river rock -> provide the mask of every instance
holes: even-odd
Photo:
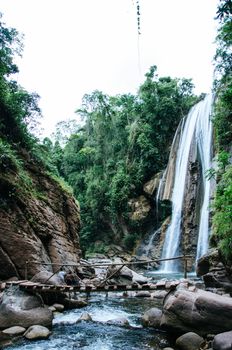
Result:
[[[13,337],[16,336],[23,334],[26,330],[26,328],[19,326],[14,326],[3,330],[2,333],[7,334]]]
[[[229,332],[226,332],[218,334],[214,337],[213,344],[213,349],[216,350],[231,350],[232,348],[232,331],[227,331]]]
[[[168,293],[168,291],[164,290],[159,290],[152,293],[153,298],[160,299],[164,299],[165,297]]]
[[[141,322],[144,327],[147,327],[160,328],[160,324],[162,315],[162,311],[160,309],[156,308],[152,308],[148,310],[142,315]]]
[[[49,337],[51,333],[49,329],[43,326],[39,325],[32,325],[34,326],[29,327],[27,331],[25,332],[24,337],[30,340],[43,339],[47,339]]]
[[[89,304],[86,301],[79,299],[66,298],[62,301],[64,301],[65,309],[70,309],[86,307]]]
[[[0,305],[0,329],[5,329],[14,326],[21,326],[27,328],[32,325],[40,323],[42,325],[50,327],[52,323],[53,316],[52,311],[47,308],[42,306],[42,301],[39,297],[35,296],[28,295],[28,294],[19,290],[18,291],[18,287],[12,287],[5,290],[3,294],[2,302]]]
[[[132,281],[133,277],[133,274],[131,269],[130,269],[126,266],[125,266],[121,269],[120,274],[121,276],[129,280],[130,281]]]
[[[204,340],[202,337],[197,334],[192,332],[189,332],[185,334],[176,339],[176,344],[180,350],[199,350],[200,346]]]
[[[141,297],[142,298],[147,297],[151,297],[151,293],[148,291],[140,291],[136,293],[136,297]]]
[[[12,339],[11,335],[4,333],[0,331],[0,349],[1,349],[6,346],[8,346],[12,344]]]
[[[57,309],[53,306],[49,306],[48,308],[53,312],[57,311],[55,310]]]
[[[112,319],[107,321],[106,323],[112,325],[120,326],[124,327],[127,326],[127,327],[129,326],[129,322],[126,318],[122,317],[120,318]]]
[[[86,312],[82,313],[80,317],[77,321],[77,322],[84,321],[92,321],[92,318],[90,314]]]
[[[148,278],[132,270],[131,269],[133,277],[132,281],[133,283],[136,282],[134,283],[144,284],[148,282],[149,280]]]
[[[59,312],[63,312],[64,310],[64,306],[65,305],[56,303],[52,305],[55,309],[55,310]]]
[[[182,332],[187,332],[192,331],[204,336],[208,333],[212,333],[216,334],[231,330],[232,328],[232,320],[231,316],[232,312],[232,299],[227,297],[220,296],[213,293],[197,289],[194,293],[187,290],[178,290],[168,295],[164,303],[163,314],[161,320],[161,326],[171,330]]]

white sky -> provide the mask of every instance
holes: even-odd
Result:
[[[36,91],[41,97],[39,105],[43,111],[45,134],[49,135],[53,130],[55,124],[59,121],[76,117],[74,111],[80,106],[83,95],[97,89],[112,95],[119,93],[136,92],[150,66],[157,65],[159,76],[164,76],[193,78],[197,93],[210,91],[212,82],[213,68],[212,61],[215,49],[213,43],[215,39],[217,24],[215,20],[217,0],[140,0],[141,24],[141,34],[139,38],[140,63],[139,65],[136,5],[136,0],[0,0],[0,10],[3,14],[3,20],[7,25],[15,28],[24,35],[24,49],[23,58],[17,61],[20,71],[17,78],[19,83],[30,92]]]

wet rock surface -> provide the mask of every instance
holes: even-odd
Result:
[[[206,288],[223,288],[226,293],[232,294],[232,273],[231,268],[227,266],[223,262],[223,260],[218,250],[213,248],[210,252],[200,258],[197,263],[197,270],[196,268],[197,275],[202,277],[204,281]]]
[[[221,296],[210,292],[197,289],[193,292],[185,289],[181,289],[169,294],[165,299],[163,309],[163,313],[161,321],[161,325],[167,329],[182,332],[180,333],[191,331],[198,333],[196,334],[204,335],[208,333],[212,333],[217,334],[232,329],[232,320],[231,316],[232,310],[232,298]]]
[[[51,333],[49,329],[43,326],[39,325],[34,325],[30,327],[29,327],[23,336],[29,340],[46,339],[50,336]]]
[[[230,332],[226,332],[216,335],[214,338],[212,346],[214,350],[231,350],[232,348],[232,331],[228,331]]]
[[[157,308],[152,308],[148,310],[142,315],[141,322],[144,327],[147,327],[160,328],[161,319],[162,315],[162,310]]]
[[[36,324],[40,324],[46,326],[51,327],[53,318],[52,311],[47,308],[43,306],[42,300],[38,297],[29,295],[25,293],[18,290],[17,287],[12,287],[4,292],[0,306],[0,329],[4,329],[9,328],[15,326],[20,326],[26,328],[32,325]]]
[[[188,332],[178,338],[177,337],[176,344],[180,350],[199,350],[202,343],[203,343],[204,339],[197,334],[192,332]]]

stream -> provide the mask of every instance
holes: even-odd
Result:
[[[9,350],[55,350],[59,349],[66,350],[73,350],[77,349],[90,350],[148,350],[150,349],[159,350],[172,344],[167,333],[158,331],[152,329],[142,328],[140,321],[141,315],[147,310],[152,307],[157,306],[157,301],[154,299],[134,298],[124,297],[118,294],[109,293],[107,300],[105,294],[97,294],[90,297],[88,307],[80,309],[68,310],[61,314],[56,314],[53,323],[52,334],[48,340],[30,341],[23,339],[18,342],[14,345],[7,348]],[[122,327],[115,325],[104,324],[106,321],[122,317],[128,319],[131,327]],[[83,312],[88,312],[94,321],[83,321],[76,323]]]

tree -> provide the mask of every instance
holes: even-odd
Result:
[[[131,227],[128,203],[129,198],[142,194],[143,183],[156,173],[165,167],[168,158],[169,150],[177,124],[196,100],[192,93],[193,86],[190,80],[182,79],[173,79],[169,77],[158,77],[157,70],[154,65],[146,75],[146,79],[141,86],[137,95],[128,94],[113,96],[109,96],[98,90],[84,96],[82,102],[82,106],[77,110],[77,114],[82,118],[83,126],[73,134],[66,143],[61,167],[65,178],[73,188],[81,207],[83,227],[81,233],[81,239],[85,249],[89,246],[90,242],[101,240],[109,245],[115,235],[121,240],[121,244],[125,243],[123,230],[123,226]]]
[[[10,79],[12,74],[18,72],[18,68],[14,63],[14,54],[21,54],[22,46],[18,32],[14,29],[5,27],[4,23],[2,21],[2,15],[0,15],[0,137],[6,138],[12,142],[19,143],[25,147],[31,147],[34,141],[34,139],[30,133],[29,128],[33,129],[36,124],[36,120],[40,114],[40,110],[37,104],[38,96],[37,94],[29,94],[13,80]]]

